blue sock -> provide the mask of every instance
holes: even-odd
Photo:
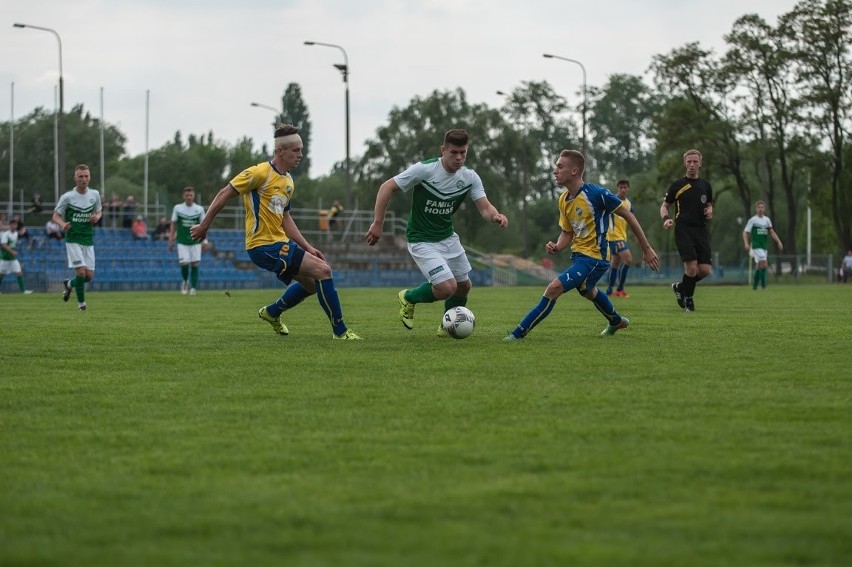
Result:
[[[330,320],[334,334],[339,336],[347,331],[347,327],[343,320],[342,310],[337,292],[332,278],[318,281],[317,296],[321,306]]]
[[[630,267],[629,264],[622,264],[619,270],[619,281],[618,290],[623,292],[625,281],[626,281],[627,273]]]
[[[615,310],[610,300],[605,294],[598,290],[598,292],[592,301],[597,309],[604,315],[611,325],[618,325],[621,321],[621,317]]]
[[[556,300],[551,300],[543,296],[539,302],[524,318],[512,333],[517,338],[523,338],[540,322],[549,315],[555,305]]]
[[[618,268],[614,268],[610,267],[608,292],[612,290],[616,283],[617,278],[618,274]]]
[[[271,316],[276,317],[280,316],[283,312],[294,307],[303,301],[309,294],[299,282],[294,281],[285,291],[277,301],[272,304],[267,306],[267,311]]]

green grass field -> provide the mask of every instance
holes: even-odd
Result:
[[[81,313],[54,294],[0,295],[2,330],[0,394],[0,565],[278,565],[453,566],[594,565],[849,565],[852,543],[852,285],[779,286],[756,292],[745,287],[698,287],[695,314],[679,312],[668,287],[633,287],[629,300],[613,299],[632,324],[612,338],[597,337],[606,323],[589,302],[570,293],[524,341],[505,343],[500,340],[539,299],[543,288],[476,288],[468,305],[477,314],[477,331],[463,342],[434,337],[442,310],[439,304],[417,306],[414,331],[406,331],[397,319],[396,289],[342,289],[346,319],[364,342],[332,341],[329,325],[314,298],[284,316],[292,334],[279,338],[255,314],[277,291],[202,292],[196,298],[161,292],[88,293],[89,312]]]

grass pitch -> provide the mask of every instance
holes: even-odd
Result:
[[[396,289],[342,289],[346,321],[365,341],[332,341],[329,325],[313,297],[283,317],[292,334],[280,338],[255,314],[277,291],[201,292],[196,298],[161,292],[89,293],[87,314],[51,295],[0,295],[2,330],[0,394],[0,565],[348,565],[392,566],[479,565],[844,565],[852,554],[852,286],[772,286],[767,290],[698,286],[695,314],[680,312],[668,287],[634,287],[628,300],[612,300],[632,325],[610,338],[597,337],[606,323],[590,303],[573,293],[562,297],[551,315],[523,341],[504,344],[501,339],[538,300],[544,288],[475,288],[468,305],[478,317],[476,333],[462,341],[435,337],[443,308],[438,304],[417,306],[414,331],[406,331],[397,318]]]

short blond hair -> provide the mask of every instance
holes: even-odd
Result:
[[[683,154],[683,158],[684,160],[690,155],[696,155],[700,158],[698,159],[703,161],[703,157],[700,151],[696,149],[689,149]]]
[[[579,151],[575,150],[566,150],[568,149],[560,151],[560,157],[566,157],[572,165],[580,169],[580,174],[582,175],[585,169],[585,158],[583,154]]]

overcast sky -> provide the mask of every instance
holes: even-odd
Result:
[[[14,86],[14,117],[19,118],[40,106],[53,110],[59,69],[59,46],[52,33],[12,27],[17,22],[55,29],[61,37],[66,111],[78,103],[95,116],[100,116],[100,89],[104,88],[104,120],[119,127],[128,138],[127,150],[132,156],[145,152],[145,98],[150,90],[148,149],[160,147],[179,130],[185,135],[213,132],[216,139],[230,143],[249,135],[258,146],[271,138],[272,111],[250,106],[251,101],[280,108],[280,100],[289,82],[299,83],[313,124],[312,176],[324,174],[345,156],[344,84],[333,64],[344,62],[339,49],[304,45],[306,40],[342,45],[348,55],[350,70],[351,156],[358,156],[394,107],[405,107],[413,96],[426,96],[434,90],[462,88],[471,103],[502,104],[496,90],[510,91],[524,81],[547,81],[574,104],[583,79],[579,65],[541,57],[546,52],[582,61],[589,85],[602,86],[613,73],[644,75],[654,55],[664,54],[693,40],[720,53],[734,20],[747,13],[758,13],[771,24],[796,4],[794,0],[504,0],[264,0],[4,0],[0,25],[0,116],[6,122],[12,115],[12,82]],[[443,133],[435,132],[436,154]]]

